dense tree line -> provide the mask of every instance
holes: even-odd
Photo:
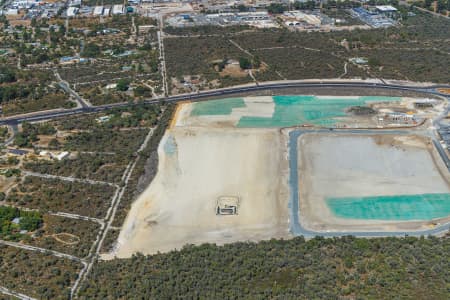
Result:
[[[136,255],[129,259],[119,259],[97,262],[88,279],[81,289],[81,299],[127,299],[134,298],[157,299],[358,299],[448,299],[448,287],[450,283],[450,238],[416,238],[412,237],[360,239],[349,237],[328,239],[316,238],[306,241],[301,237],[290,240],[273,240],[256,243],[236,243],[223,246],[208,245],[196,246],[186,246],[182,250],[150,256]]]

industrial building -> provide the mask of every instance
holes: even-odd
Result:
[[[253,26],[259,28],[263,28],[278,27],[278,24],[274,21],[273,17],[266,12],[246,12],[234,13],[231,12],[227,13],[205,14],[179,14],[169,18],[166,20],[167,24],[173,27],[181,27],[196,26],[209,25],[220,26],[243,25]]]
[[[386,6],[379,6],[381,10],[374,9],[372,10],[368,10],[361,7],[354,8],[350,10],[352,16],[358,18],[365,23],[374,28],[385,28],[393,26],[397,23],[394,20],[387,16],[387,12],[393,12]],[[384,10],[386,12],[381,12]]]

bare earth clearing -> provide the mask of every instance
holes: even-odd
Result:
[[[405,136],[377,135],[305,134],[299,138],[299,180],[300,218],[302,225],[306,228],[317,231],[395,231],[429,229],[433,222],[446,223],[450,217],[432,222],[367,220],[339,218],[332,214],[325,202],[325,197],[357,197],[391,195],[409,195],[429,193],[450,193],[448,172],[438,154],[428,139],[411,135]]]
[[[157,174],[153,181],[134,203],[122,228],[114,252],[102,255],[104,259],[119,257],[129,257],[134,253],[151,254],[179,249],[188,244],[216,243],[221,244],[239,241],[256,241],[273,238],[288,238],[292,236],[289,229],[289,179],[288,142],[290,129],[272,128],[246,128],[239,125],[242,117],[271,118],[281,111],[289,115],[290,111],[268,96],[222,99],[222,102],[186,103],[179,105],[170,128],[166,132],[158,148],[159,162]],[[421,229],[428,229],[438,223],[447,222],[449,218],[429,222],[407,221],[389,221],[340,218],[331,212],[326,202],[327,197],[353,197],[426,194],[425,193],[450,193],[448,171],[428,138],[412,135],[375,134],[371,135],[354,134],[331,134],[327,133],[306,133],[300,136],[298,142],[298,158],[300,222],[304,228],[316,231],[413,231]],[[378,126],[378,116],[348,116],[335,118],[347,120],[357,127]],[[403,99],[404,103],[394,105],[386,101],[374,108],[395,111],[401,109],[410,112],[414,99]],[[436,114],[443,104],[439,102],[434,108],[417,111],[418,116],[426,119]],[[403,124],[388,124],[389,129]],[[304,113],[297,107],[299,114]]]
[[[148,254],[178,249],[187,244],[215,243],[220,244],[237,241],[258,240],[289,236],[288,229],[287,180],[286,176],[287,162],[281,133],[274,129],[219,129],[175,127],[167,131],[159,147],[159,166],[157,175],[152,183],[133,205],[120,234],[115,256],[128,257],[137,252]],[[216,215],[217,199],[222,196],[240,197],[237,215]]]

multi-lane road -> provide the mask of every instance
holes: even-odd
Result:
[[[447,96],[438,92],[437,88],[450,88],[450,85],[416,86],[411,86],[359,81],[346,82],[344,81],[310,81],[306,82],[302,81],[296,82],[292,80],[287,82],[263,83],[256,85],[242,86],[219,89],[199,92],[198,93],[178,95],[155,99],[145,100],[144,102],[149,104],[163,102],[175,103],[181,101],[200,101],[223,96],[271,90],[275,91],[277,90],[301,88],[334,88],[338,89],[347,88],[370,88],[390,90],[394,91],[419,92],[436,96]],[[36,112],[24,115],[20,115],[4,118],[0,120],[0,125],[14,125],[25,121],[29,122],[47,120],[78,114],[89,113],[104,111],[117,107],[125,107],[135,104],[127,102],[125,103],[119,103],[97,106],[83,106],[78,108]]]

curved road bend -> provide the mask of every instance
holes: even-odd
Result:
[[[144,103],[149,104],[163,102],[176,102],[188,100],[193,101],[202,101],[212,97],[225,96],[236,94],[267,90],[276,90],[290,88],[322,88],[327,87],[346,88],[373,88],[408,91],[426,93],[437,96],[447,96],[436,91],[437,88],[450,88],[450,85],[435,85],[427,87],[408,86],[378,83],[356,82],[349,82],[317,81],[315,82],[292,82],[270,83],[240,87],[233,87],[190,94],[179,95],[156,99],[145,100]],[[108,110],[117,107],[124,107],[134,105],[134,103],[124,102],[126,103],[118,103],[99,106],[85,107],[56,111],[43,111],[20,116],[15,116],[6,118],[0,121],[0,125],[12,125],[26,121],[30,122],[46,120],[78,114],[98,112]]]

